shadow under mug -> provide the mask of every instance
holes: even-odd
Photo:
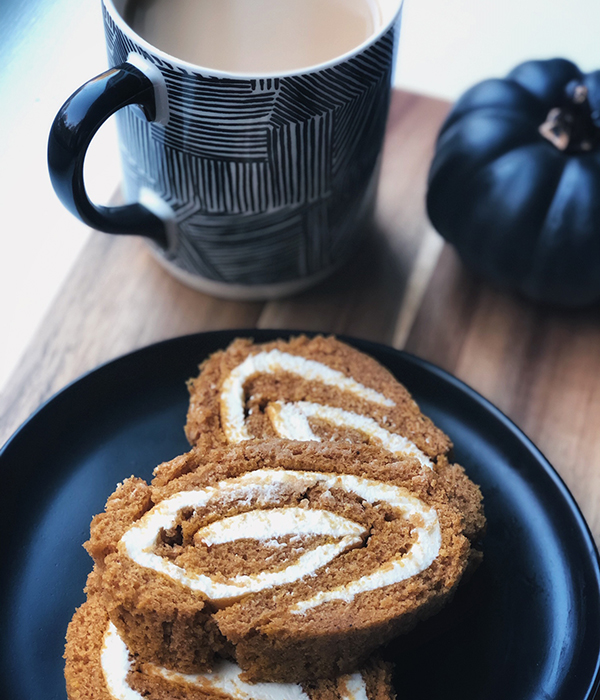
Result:
[[[162,52],[137,35],[122,18],[124,0],[103,0],[103,14],[110,69],[83,85],[63,105],[52,126],[47,150],[52,185],[64,205],[87,225],[106,233],[140,235],[150,239],[154,255],[173,275],[189,286],[222,297],[244,299],[274,298],[301,291],[326,277],[354,253],[373,211],[400,24],[402,0],[377,0],[384,21],[374,35],[354,50],[327,63],[278,75],[233,74],[199,67]],[[83,176],[85,153],[96,131],[115,112],[122,158],[124,195],[131,204],[109,207],[92,204],[86,193]]]

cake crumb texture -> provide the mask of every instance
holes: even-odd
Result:
[[[103,599],[113,622],[128,645],[140,659],[188,674],[210,670],[217,657],[233,657],[244,671],[246,681],[300,682],[312,678],[333,678],[358,669],[378,647],[438,611],[452,595],[471,558],[471,546],[464,534],[464,518],[450,500],[435,470],[424,470],[417,460],[392,461],[375,447],[333,442],[298,442],[277,439],[248,442],[207,452],[195,450],[185,463],[197,462],[197,468],[169,481],[142,487],[137,480],[126,481],[109,500],[104,517],[93,521],[89,551],[109,554],[96,562],[101,581]],[[274,512],[329,513],[364,533],[348,547],[310,573],[222,600],[131,559],[121,542],[111,539],[125,530],[127,517],[132,528],[183,494],[213,493],[206,507],[185,508],[154,538],[153,553],[193,578],[201,574],[217,585],[241,575],[250,578],[290,567],[309,551],[337,542],[337,536],[287,533],[263,540],[253,531],[210,546],[198,541],[197,535],[215,524],[244,514],[259,515],[260,525],[270,522]],[[438,550],[430,565],[408,578],[344,597],[335,593],[402,555],[409,556],[425,522],[418,513],[404,516],[378,495],[366,499],[352,488],[354,483],[404,494],[436,517],[440,533]],[[250,479],[260,480],[234,497],[226,497],[227,488]],[[331,602],[310,603],[319,592],[335,592]],[[150,489],[152,508],[146,511]]]
[[[90,593],[87,600],[75,613],[68,627],[65,652],[65,678],[69,700],[197,700],[359,700],[356,690],[369,700],[395,700],[391,679],[391,665],[374,657],[355,675],[295,685],[262,684],[251,685],[244,682],[239,669],[231,662],[221,660],[215,673],[186,676],[174,673],[154,664],[140,662],[127,648],[117,633],[110,629],[110,620],[101,600],[96,594]]]

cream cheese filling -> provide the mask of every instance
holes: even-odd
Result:
[[[355,494],[369,503],[386,503],[407,519],[416,517],[420,525],[413,528],[416,538],[407,552],[393,557],[371,572],[331,591],[319,592],[307,600],[299,602],[290,609],[296,614],[330,601],[337,600],[349,602],[358,594],[400,582],[425,570],[436,559],[441,543],[441,532],[436,511],[401,487],[361,477],[314,472],[262,469],[199,490],[180,492],[156,505],[125,533],[119,543],[119,549],[139,565],[165,575],[191,589],[201,592],[214,601],[238,597],[310,576],[348,549],[362,542],[364,529],[354,521],[317,509],[277,508],[282,496],[319,485],[326,490],[338,489]],[[197,531],[207,543],[251,538],[268,539],[286,534],[297,534],[300,527],[302,534],[328,534],[339,538],[337,542],[316,546],[282,569],[232,577],[226,582],[204,574],[189,572],[153,551],[161,530],[168,530],[174,526],[181,509],[199,508],[233,502],[253,504],[254,510],[218,521]],[[271,511],[261,509],[276,506]]]
[[[320,591],[311,597],[292,606],[290,611],[295,614],[301,614],[311,609],[328,602],[341,601],[348,603],[352,601],[356,595],[375,590],[406,580],[418,574],[428,568],[436,558],[441,545],[441,532],[435,511],[422,512],[424,519],[424,525],[415,529],[417,540],[411,547],[408,555],[393,558],[373,572],[351,582],[327,591]]]
[[[295,402],[285,402],[277,401],[268,405],[265,411],[276,433],[281,437],[294,440],[319,441],[320,439],[311,429],[308,418],[316,418],[337,427],[354,429],[367,437],[370,442],[377,444],[396,456],[410,455],[416,457],[422,466],[433,469],[433,465],[431,461],[413,442],[402,436],[388,431],[382,427],[370,417],[352,412],[339,408],[305,401]]]
[[[209,690],[216,690],[238,700],[310,700],[299,684],[285,683],[277,683],[271,682],[250,684],[241,680],[240,676],[242,671],[236,664],[226,661],[221,661],[213,672],[204,674],[182,674],[162,668],[156,670],[167,680]]]
[[[223,660],[215,668],[213,672],[202,674],[180,674],[158,666],[147,664],[146,670],[161,676],[166,680],[195,687],[210,693],[211,691],[226,695],[234,700],[310,700],[300,685],[283,683],[263,683],[249,684],[240,679],[241,669],[233,663]],[[101,654],[101,666],[105,680],[107,690],[114,700],[144,700],[143,696],[128,685],[127,678],[132,666],[129,650],[113,624],[109,622],[104,636]],[[342,700],[368,700],[365,681],[360,672],[344,677],[346,690],[341,693]]]
[[[368,700],[368,694],[367,696],[366,685],[363,676],[359,673],[355,673],[344,677],[345,686],[345,690],[342,694],[343,697],[348,700]]]
[[[299,376],[308,381],[316,381],[348,392],[368,401],[387,406],[395,406],[394,402],[379,392],[364,385],[322,363],[275,349],[270,351],[250,355],[239,365],[233,369],[223,383],[221,394],[221,417],[223,429],[229,442],[237,443],[251,438],[245,423],[244,406],[245,401],[244,386],[247,380],[258,374],[274,374],[280,372],[290,373]]]
[[[358,536],[359,542],[366,529],[355,522],[325,510],[291,507],[285,508],[251,511],[228,517],[199,529],[194,536],[194,540],[203,542],[208,546],[230,542],[245,538],[267,540],[288,535],[328,535],[340,537],[351,535]]]
[[[132,667],[131,658],[127,647],[112,622],[109,623],[104,635],[100,661],[107,690],[114,700],[143,700],[141,694],[131,688],[127,682],[127,677]]]

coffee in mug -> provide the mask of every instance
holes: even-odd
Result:
[[[191,63],[213,69],[238,73],[268,73],[301,69],[322,63],[343,55],[366,41],[381,24],[381,12],[375,0],[128,0],[124,12],[124,18],[134,31],[159,49]]]
[[[53,186],[64,204],[85,223],[102,232],[145,236],[157,260],[183,283],[217,296],[242,299],[267,299],[297,292],[318,282],[347,261],[370,230],[398,40],[402,0],[189,0],[134,0],[101,0],[110,68],[77,90],[62,107],[51,129],[47,156]],[[116,112],[126,206],[105,207],[94,204],[87,196],[83,174],[86,149],[103,122]]]

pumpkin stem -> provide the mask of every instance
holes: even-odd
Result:
[[[573,81],[566,86],[565,102],[562,106],[553,108],[549,111],[546,120],[539,128],[539,133],[558,149],[570,153],[588,152],[600,146],[600,130],[593,121],[592,110],[588,98],[588,88],[584,85]]]

